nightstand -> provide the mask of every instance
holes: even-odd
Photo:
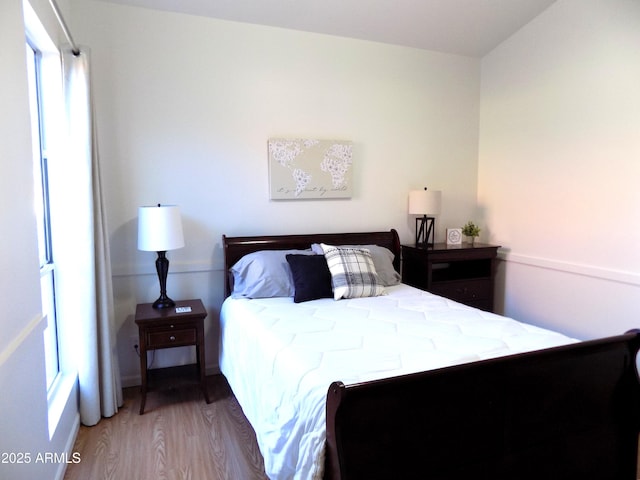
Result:
[[[474,307],[493,312],[494,308],[494,288],[497,250],[499,246],[476,243],[472,245],[468,244],[457,245],[436,244],[432,247],[420,247],[408,245],[402,245],[402,282]]]
[[[141,372],[141,399],[140,414],[144,413],[148,383],[147,351],[185,346],[195,346],[196,350],[197,369],[200,383],[206,402],[210,403],[205,377],[204,319],[208,315],[200,299],[177,301],[175,307],[160,309],[153,308],[151,303],[137,305],[135,319],[139,329],[139,348]]]

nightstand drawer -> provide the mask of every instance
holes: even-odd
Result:
[[[488,279],[479,279],[475,280],[455,281],[434,283],[429,290],[433,293],[438,294],[462,303],[474,303],[479,300],[490,299],[492,292],[492,282]]]
[[[157,348],[170,347],[184,345],[193,345],[196,343],[197,335],[195,328],[187,328],[183,329],[167,329],[151,331],[147,332],[147,348]]]

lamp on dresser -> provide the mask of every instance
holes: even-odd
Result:
[[[441,191],[428,190],[426,186],[423,190],[413,190],[409,192],[409,215],[420,215],[416,219],[416,238],[415,242],[416,246],[428,247],[429,246],[433,247],[435,236],[435,219],[434,215],[439,215],[441,207]]]
[[[157,251],[156,269],[160,285],[160,296],[153,304],[153,308],[161,309],[175,306],[175,302],[166,295],[166,283],[169,266],[169,261],[166,257],[167,251],[184,247],[184,238],[179,207],[175,205],[165,205],[157,204],[157,206],[141,206],[138,210],[138,250],[145,251]]]

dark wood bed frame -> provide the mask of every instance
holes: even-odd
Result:
[[[636,367],[636,359],[640,344],[640,333],[633,331],[623,335],[381,380],[346,386],[336,381],[328,388],[326,412],[327,416],[325,478],[334,480],[415,479],[456,480],[460,479],[523,480],[572,479],[617,480],[636,479],[640,409],[640,384]],[[243,255],[257,250],[307,248],[313,243],[344,244],[375,244],[387,247],[396,254],[395,266],[399,271],[400,247],[397,231],[386,232],[239,237],[223,237],[226,272]],[[227,277],[225,288],[228,296],[231,286]]]

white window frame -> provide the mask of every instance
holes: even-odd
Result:
[[[65,221],[64,212],[58,205],[59,201],[55,192],[63,189],[66,181],[61,175],[62,149],[65,143],[66,119],[64,107],[61,53],[53,42],[28,1],[23,0],[23,8],[27,43],[24,48],[30,46],[39,52],[39,64],[41,76],[46,80],[40,84],[41,100],[44,104],[40,122],[43,124],[46,138],[43,144],[47,158],[50,205],[51,248],[53,253],[50,258],[55,258],[56,245],[64,241],[64,228],[55,226]],[[73,341],[69,337],[74,328],[62,313],[64,299],[59,293],[59,283],[54,283],[55,307],[56,314],[53,320],[47,310],[47,300],[42,301],[43,314],[47,316],[48,327],[54,324],[57,335],[57,354],[58,360],[57,373],[52,381],[47,381],[48,422],[49,438],[52,439],[64,412],[71,399],[78,381],[78,376],[72,349]],[[55,268],[64,268],[59,265],[51,264],[41,270],[41,278],[47,279],[50,269],[55,276]],[[32,118],[33,137],[40,136]],[[41,286],[47,286],[49,282],[41,282]],[[55,371],[48,366],[51,372]]]
[[[31,115],[32,146],[34,178],[34,207],[37,223],[39,259],[41,286],[42,312],[47,321],[47,325],[44,331],[45,363],[46,369],[46,384],[48,392],[52,388],[60,371],[59,360],[58,336],[55,287],[56,267],[54,260],[51,237],[49,185],[48,174],[48,160],[47,145],[49,133],[45,121],[45,113],[47,104],[43,86],[44,76],[42,58],[42,52],[29,41],[27,41],[26,48]]]

